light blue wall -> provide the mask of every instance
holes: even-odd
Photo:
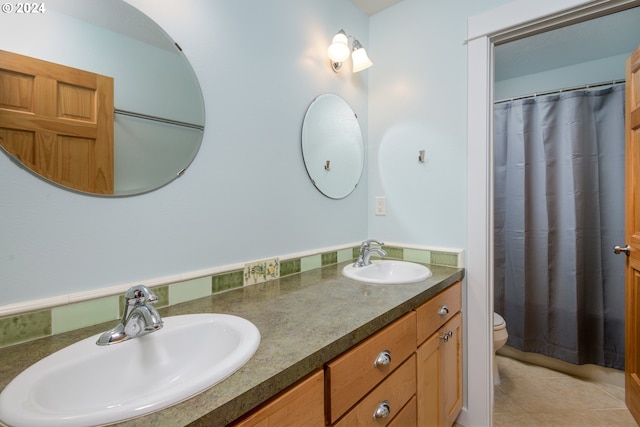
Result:
[[[367,174],[349,198],[337,201],[322,196],[310,183],[301,158],[300,139],[302,119],[311,100],[320,93],[333,92],[342,95],[359,115],[366,140],[368,123],[367,102],[367,72],[354,75],[345,72],[335,75],[329,66],[325,51],[334,33],[343,28],[356,35],[368,47],[368,18],[348,0],[233,0],[189,0],[181,1],[133,0],[129,1],[159,23],[181,45],[200,80],[206,104],[206,129],[201,151],[184,176],[158,191],[136,197],[109,199],[79,195],[47,184],[20,169],[5,156],[0,156],[0,305],[146,280],[224,265],[354,242],[367,237]],[[13,36],[2,22],[15,17],[3,13],[0,17],[0,39],[8,40]],[[46,38],[46,33],[33,36]]]
[[[369,101],[369,197],[367,201],[370,223],[370,236],[391,241],[449,247],[465,248],[466,230],[466,108],[467,50],[465,44],[467,17],[509,2],[505,0],[484,0],[440,1],[404,0],[391,8],[373,16],[370,23],[371,54],[375,68],[371,74]],[[387,216],[374,215],[375,196],[385,196],[387,200]],[[420,149],[427,151],[424,165],[417,161]]]
[[[625,63],[630,53],[627,53],[555,69],[513,78],[495,81],[494,92],[494,99],[498,101],[542,92],[591,84],[607,82],[625,79]]]
[[[138,281],[250,260],[349,243],[372,237],[394,242],[447,247],[465,247],[466,177],[466,160],[466,18],[509,2],[509,0],[451,1],[404,0],[368,19],[348,0],[255,1],[189,0],[179,3],[149,0],[128,0],[160,24],[182,46],[200,80],[206,104],[206,130],[202,150],[186,174],[172,184],[148,195],[112,200],[78,195],[44,184],[0,155],[0,305]],[[300,154],[301,121],[312,98],[323,92],[340,93],[359,115],[368,146],[368,164],[359,187],[345,200],[330,200],[318,193],[309,182]],[[327,65],[326,48],[333,34],[342,28],[361,39],[375,65],[361,74],[333,73]],[[375,195],[387,197],[387,216],[374,216]],[[10,38],[2,22],[12,16],[1,15],[0,38]],[[426,163],[416,161],[420,149],[426,150]]]
[[[495,46],[494,55],[495,99],[500,100],[588,85],[624,80],[625,76],[626,60],[636,47],[640,38],[640,8],[636,7],[552,30]]]

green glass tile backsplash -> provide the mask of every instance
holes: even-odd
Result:
[[[393,247],[387,246],[383,246],[383,248],[387,253],[387,258],[400,259],[400,260],[404,259],[404,252],[403,248]]]
[[[52,331],[51,310],[43,310],[41,311],[27,313],[0,319],[0,346],[3,347],[22,342],[51,335]]]
[[[111,296],[38,311],[18,314],[0,319],[0,347],[6,346],[111,320],[118,321],[123,301],[122,296]],[[169,283],[151,288],[159,298],[156,307],[163,307],[237,288],[243,287],[243,270],[235,270],[177,283]],[[296,274],[333,264],[355,260],[358,256],[359,246],[280,261],[280,277]],[[456,267],[458,263],[458,253],[387,246],[383,246],[388,254],[388,258]]]
[[[119,317],[119,296],[112,296],[75,303],[53,308],[51,311],[52,327],[52,334],[57,334],[108,321],[118,319]]]
[[[280,266],[280,277],[287,276],[292,274],[301,273],[301,262],[299,258],[298,259],[294,259],[283,261],[281,261]]]
[[[321,262],[322,266],[330,265],[333,264],[337,263],[338,256],[338,252],[327,252],[329,253],[325,253],[321,254]]]
[[[455,253],[438,252],[434,251],[431,254],[431,263],[446,266],[457,267],[458,263],[458,255]]]
[[[211,293],[213,294],[217,293],[231,289],[241,287],[243,286],[243,272],[244,271],[240,270],[227,273],[223,273],[218,275],[212,276],[212,282]]]

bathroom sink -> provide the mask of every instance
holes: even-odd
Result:
[[[75,343],[39,361],[18,375],[0,394],[0,421],[12,426],[82,426],[112,423],[140,416],[165,408],[195,395],[228,377],[251,359],[260,344],[260,333],[254,324],[237,316],[222,314],[193,314],[164,318],[164,328],[150,334],[109,346],[99,346],[95,344],[100,334]]]
[[[342,271],[344,276],[362,282],[378,284],[403,284],[421,281],[431,276],[432,274],[431,270],[425,266],[412,262],[392,260],[375,260],[369,265],[361,267],[356,267],[352,264],[345,266]]]

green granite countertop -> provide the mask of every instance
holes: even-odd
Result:
[[[261,343],[254,357],[238,371],[224,381],[189,399],[164,410],[118,424],[122,426],[223,426],[307,375],[348,349],[459,280],[465,275],[463,269],[430,265],[433,276],[419,283],[398,285],[374,285],[361,283],[342,276],[341,271],[346,262],[260,284],[176,305],[159,310],[163,317],[194,313],[228,313],[246,318],[257,326],[261,334]],[[0,389],[4,388],[12,379],[29,366],[46,356],[77,341],[111,328],[112,322],[0,349]]]

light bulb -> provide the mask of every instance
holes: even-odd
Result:
[[[333,38],[332,43],[328,49],[328,55],[330,59],[334,62],[342,62],[349,58],[350,50],[348,44],[348,40],[346,34],[342,31],[336,34]]]

